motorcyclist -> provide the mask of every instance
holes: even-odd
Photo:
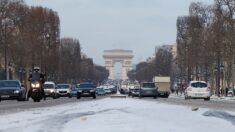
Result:
[[[45,80],[44,75],[40,72],[40,68],[38,67],[34,67],[32,71],[29,76],[29,79],[28,79],[30,82],[35,81],[39,81],[41,85],[42,86],[44,84]],[[43,88],[42,90],[41,89],[44,100],[46,100],[46,98]],[[31,90],[32,90],[30,87],[30,92],[31,94]],[[40,87],[42,88],[44,87]]]

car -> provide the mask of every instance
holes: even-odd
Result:
[[[58,95],[56,91],[56,87],[55,83],[50,81],[46,81],[43,86],[44,92],[46,97],[53,97],[51,98],[55,99],[59,96]]]
[[[111,94],[116,94],[117,92],[117,86],[112,85],[110,86],[109,87],[110,91],[111,89]]]
[[[79,87],[73,87],[72,89],[71,87],[70,96],[72,97],[76,97],[77,96],[78,88]]]
[[[101,96],[105,96],[106,94],[105,90],[101,87],[97,87],[96,90],[96,95]]]
[[[139,96],[140,87],[138,86],[133,86],[135,87],[131,87],[129,88],[129,92],[128,96],[134,97]]]
[[[107,86],[104,86],[104,90],[106,94],[111,94],[112,93],[111,89]]]
[[[228,96],[233,97],[234,95],[233,88],[229,88],[228,92]]]
[[[143,82],[141,85],[139,92],[139,98],[146,97],[152,97],[156,99],[158,96],[158,91],[157,87],[156,87],[154,82]]]
[[[59,97],[67,97],[72,98],[71,94],[70,93],[71,89],[71,85],[69,84],[57,84],[56,89],[58,96]]]
[[[3,100],[11,100],[26,101],[27,99],[27,91],[25,87],[19,82],[21,81],[15,80],[0,80],[0,101]]]
[[[93,97],[93,99],[96,99],[96,88],[94,84],[89,82],[84,82],[86,83],[81,83],[79,86],[77,94],[77,99],[80,99],[82,97]]]
[[[209,101],[210,99],[211,94],[210,92],[210,88],[209,88],[207,83],[204,81],[190,81],[189,85],[186,89],[185,92],[185,97],[186,101],[188,99],[204,99],[205,101]]]

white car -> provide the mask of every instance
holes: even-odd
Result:
[[[70,93],[71,91],[71,85],[69,84],[57,84],[56,89],[57,93],[59,97],[67,97],[71,98],[72,97]]]
[[[191,81],[189,85],[185,91],[185,99],[189,99],[193,98],[198,99],[203,99],[209,101],[210,99],[211,94],[210,92],[210,88],[209,88],[207,83],[204,81]]]
[[[49,97],[53,97],[51,98],[56,99],[58,96],[56,90],[56,86],[54,82],[48,81],[44,83],[43,87],[45,94],[45,96]]]

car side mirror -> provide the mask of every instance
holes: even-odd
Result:
[[[24,87],[24,84],[22,84],[21,87]]]

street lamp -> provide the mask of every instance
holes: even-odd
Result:
[[[1,25],[3,25],[4,29],[4,38],[5,42],[3,43],[5,43],[4,48],[4,53],[5,67],[5,78],[6,80],[9,79],[8,72],[8,60],[7,55],[8,57],[8,53],[7,49],[8,51],[7,36],[7,28],[11,27],[13,25],[13,21],[12,20],[8,18],[4,18],[3,20],[2,18]]]
[[[4,55],[5,65],[4,63],[5,69],[5,78],[7,81],[8,77],[8,67],[7,52],[7,46],[8,48],[7,43],[7,30],[6,32],[7,27],[8,19],[3,19],[1,22],[1,23],[4,27],[4,44],[5,42],[4,49]]]
[[[46,46],[46,50],[47,54],[46,52],[46,57],[44,57],[47,58],[48,58],[49,54],[50,38],[50,34],[48,32],[45,36],[46,40],[48,43]],[[46,60],[46,59],[45,60],[44,64],[45,62],[44,69],[45,75],[49,74],[47,72],[47,64],[48,64]],[[48,79],[46,76],[46,81]]]

